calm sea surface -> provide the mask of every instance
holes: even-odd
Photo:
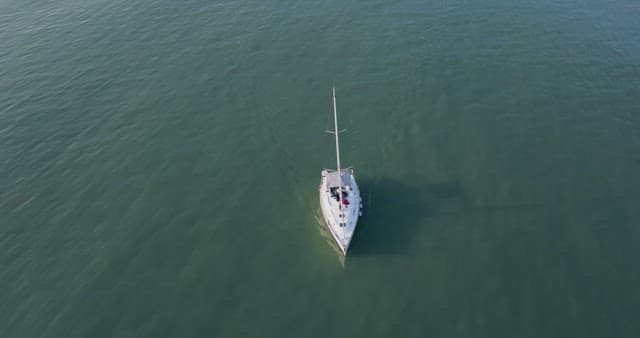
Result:
[[[640,3],[636,0],[347,1],[63,0],[0,0],[0,338],[58,337],[639,337],[640,331]],[[366,205],[348,259],[342,260],[320,220],[317,193],[321,168],[335,166],[332,138],[323,131],[331,126],[331,85],[336,84],[342,134],[342,162],[355,168]]]

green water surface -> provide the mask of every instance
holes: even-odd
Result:
[[[432,1],[154,0],[144,1],[102,0],[26,1],[0,0],[0,337],[158,337],[640,337],[640,61],[640,4],[635,0],[614,1]],[[354,166],[364,199],[364,211],[348,257],[344,262],[320,222],[317,192],[322,167],[334,167],[333,139],[323,131],[331,127],[331,85],[336,85],[340,116],[342,163]]]

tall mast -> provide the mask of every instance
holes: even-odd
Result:
[[[339,180],[338,194],[339,198],[339,208],[342,209],[342,183],[341,176],[340,159],[339,144],[338,129],[337,110],[336,106],[335,87],[332,88],[333,96],[334,121],[334,128],[336,143],[336,150],[337,168]]]

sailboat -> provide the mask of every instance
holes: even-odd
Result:
[[[329,133],[335,134],[336,155],[337,169],[323,169],[321,173],[321,181],[319,189],[320,203],[321,211],[326,225],[344,256],[346,256],[357,225],[358,218],[361,214],[361,201],[360,192],[355,179],[353,167],[341,168],[340,163],[340,156],[338,122],[336,105],[335,86],[332,90],[333,96],[334,131]]]

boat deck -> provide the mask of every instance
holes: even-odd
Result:
[[[328,187],[338,187],[339,185],[353,187],[352,178],[353,168],[346,168],[341,170],[341,177],[342,181],[340,183],[338,172],[335,170],[326,170],[326,181]]]

